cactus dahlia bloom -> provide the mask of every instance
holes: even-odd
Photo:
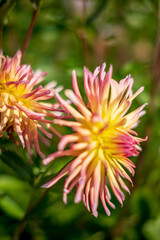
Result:
[[[41,152],[38,139],[42,139],[47,145],[48,141],[46,137],[51,138],[52,134],[45,129],[49,128],[53,133],[54,131],[50,124],[54,120],[49,120],[57,115],[52,111],[58,106],[51,104],[40,102],[43,100],[47,100],[54,97],[54,90],[52,89],[53,85],[52,83],[45,87],[45,88],[40,85],[36,88],[34,88],[36,84],[40,83],[43,79],[43,77],[46,73],[38,71],[34,73],[29,65],[20,65],[21,59],[21,53],[22,52],[18,51],[13,58],[4,57],[0,51],[0,136],[2,136],[5,130],[10,138],[14,138],[14,132],[17,133],[18,137],[24,149],[25,145],[31,158],[31,149],[36,148],[37,151],[42,158],[46,157]]]
[[[146,140],[137,137],[137,133],[133,130],[139,119],[144,113],[143,109],[146,104],[142,105],[131,113],[127,113],[134,98],[143,91],[143,87],[133,94],[131,89],[133,84],[133,80],[129,75],[118,83],[112,79],[112,66],[110,66],[109,71],[105,73],[105,64],[100,67],[96,68],[93,74],[84,67],[84,86],[88,101],[87,105],[84,103],[78,87],[75,71],[73,71],[73,88],[74,92],[70,90],[66,90],[65,94],[77,108],[75,108],[57,95],[58,100],[65,110],[70,113],[75,121],[57,120],[53,121],[60,125],[68,126],[75,130],[73,134],[63,136],[58,146],[58,151],[52,154],[42,162],[47,164],[57,157],[64,156],[75,156],[75,158],[66,165],[54,179],[42,186],[48,188],[52,186],[65,175],[69,174],[64,184],[63,199],[66,204],[67,200],[67,194],[76,186],[77,188],[75,198],[76,203],[82,200],[89,211],[91,210],[94,216],[98,215],[97,209],[100,198],[106,214],[111,215],[108,206],[115,208],[111,200],[110,189],[122,205],[125,198],[122,188],[129,193],[129,190],[123,179],[126,179],[132,183],[132,180],[124,168],[126,168],[133,176],[135,164],[127,157],[137,156],[140,149],[139,143]],[[65,146],[70,143],[70,149],[64,150]]]

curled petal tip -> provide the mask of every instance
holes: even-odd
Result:
[[[63,197],[63,200],[64,204],[67,204],[67,197]]]
[[[41,188],[49,188],[49,184],[47,183],[43,185],[42,184]]]
[[[74,201],[75,203],[79,203],[81,201],[81,197],[78,193],[78,195],[76,195]]]
[[[146,136],[144,140],[145,141],[147,141],[148,140],[148,136]]]
[[[86,66],[84,66],[83,69],[85,72],[87,70]]]
[[[69,98],[74,95],[73,91],[69,89],[66,89],[64,92],[67,97]]]
[[[50,156],[52,157],[50,157],[43,159],[43,164],[45,165],[49,164],[53,159],[54,161],[54,157]]]
[[[17,55],[20,59],[22,57],[22,53],[21,50],[18,50],[16,54],[16,57]]]
[[[67,189],[63,189],[63,201],[66,205],[67,203],[67,195],[69,192],[69,190]]]
[[[69,192],[69,190],[65,188],[64,190],[63,188],[63,193],[68,194]]]
[[[114,209],[116,209],[116,206],[112,203],[111,207]]]
[[[106,62],[103,63],[101,68],[104,69],[105,69],[106,66]]]
[[[109,217],[111,214],[111,212],[109,210],[107,214]]]
[[[75,75],[76,75],[76,71],[74,69],[72,72],[72,76]]]
[[[93,210],[92,213],[94,216],[95,217],[97,218],[98,216],[98,211],[97,210]]]
[[[111,63],[109,67],[109,71],[112,75],[113,69],[113,65]]]
[[[63,195],[63,200],[64,204],[67,204],[67,195],[65,195],[67,194]]]

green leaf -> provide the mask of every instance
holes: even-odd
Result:
[[[30,165],[25,162],[24,159],[23,159],[14,152],[9,150],[8,151],[2,152],[0,156],[0,159],[11,168],[22,178],[31,181],[33,178],[32,166],[30,163]]]
[[[159,217],[156,219],[150,220],[146,223],[145,223],[143,227],[143,231],[146,237],[146,239],[151,240],[159,240],[160,236],[160,217]]]
[[[0,200],[0,208],[7,214],[15,218],[16,219],[21,220],[24,215],[24,211],[22,209],[17,203],[16,201],[9,196],[2,196]]]
[[[0,191],[6,191],[4,192],[8,191],[23,190],[26,186],[24,182],[15,177],[7,175],[0,175]]]

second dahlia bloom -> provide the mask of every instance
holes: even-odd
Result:
[[[83,100],[79,90],[75,71],[73,71],[73,91],[67,89],[65,94],[77,108],[72,107],[69,103],[57,95],[58,100],[65,110],[73,117],[74,121],[58,120],[53,121],[58,124],[71,127],[75,133],[64,136],[59,143],[57,152],[52,154],[46,159],[43,160],[45,165],[57,157],[64,156],[75,156],[75,158],[66,165],[55,178],[43,186],[48,188],[52,186],[65,175],[69,174],[64,184],[63,199],[66,204],[67,200],[67,194],[76,186],[76,190],[75,201],[76,203],[82,200],[89,211],[91,210],[94,216],[98,216],[98,206],[100,198],[106,214],[110,216],[110,211],[108,205],[113,208],[115,207],[111,200],[111,189],[122,206],[125,196],[122,189],[128,192],[130,191],[124,181],[126,178],[132,185],[132,181],[125,168],[134,176],[134,163],[127,157],[137,156],[140,150],[140,142],[147,140],[139,138],[133,129],[137,124],[140,116],[144,114],[143,108],[146,104],[141,106],[132,112],[127,113],[134,98],[143,91],[143,87],[133,94],[131,89],[133,84],[133,80],[129,75],[118,83],[112,79],[112,66],[110,66],[109,71],[105,73],[105,64],[100,67],[96,68],[93,74],[84,67],[84,87],[88,101],[87,106]],[[66,144],[70,144],[70,149],[64,150]]]
[[[41,151],[39,145],[39,139],[48,144],[46,137],[51,139],[52,135],[51,133],[56,131],[49,124],[53,122],[53,118],[57,116],[56,112],[57,104],[51,104],[43,102],[42,101],[50,99],[54,97],[55,91],[59,91],[52,88],[56,85],[53,83],[48,84],[48,86],[44,87],[41,85],[35,88],[35,86],[42,81],[46,73],[39,71],[33,72],[30,65],[21,65],[21,53],[22,52],[18,51],[13,58],[4,57],[0,51],[0,136],[3,136],[4,131],[6,131],[9,137],[15,139],[14,133],[16,133],[24,149],[25,145],[31,158],[31,149],[36,148],[37,151],[42,158],[45,157]],[[49,133],[47,129],[51,131]]]

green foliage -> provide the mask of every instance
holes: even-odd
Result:
[[[8,196],[1,196],[0,201],[0,208],[8,215],[14,218],[14,219],[21,220],[24,215],[24,213],[25,213],[17,203],[15,200]]]
[[[25,186],[25,183],[19,179],[13,176],[10,176],[2,174],[0,176],[0,191],[8,192],[13,191],[18,191],[16,190],[22,191]]]
[[[57,81],[58,85],[62,85],[66,88],[71,88],[71,74],[73,69],[77,71],[78,80],[81,92],[84,96],[83,79],[83,66],[85,65],[92,70],[98,65],[107,62],[107,67],[113,63],[113,78],[120,80],[130,73],[134,79],[133,92],[141,86],[145,87],[144,92],[133,102],[132,110],[145,102],[149,103],[146,115],[141,119],[141,123],[137,128],[140,137],[149,136],[148,144],[142,146],[143,150],[139,158],[133,160],[137,167],[131,196],[126,195],[123,209],[115,199],[116,209],[111,211],[111,217],[106,216],[101,205],[99,207],[99,215],[96,220],[85,208],[82,203],[74,204],[75,189],[69,196],[67,205],[63,204],[62,199],[64,178],[46,193],[40,186],[53,178],[62,167],[68,162],[71,158],[59,158],[48,166],[43,166],[40,157],[32,156],[33,163],[30,163],[26,151],[7,140],[1,139],[0,144],[1,149],[0,158],[0,239],[9,240],[23,220],[27,210],[26,224],[19,239],[42,240],[60,239],[71,240],[107,240],[159,240],[160,232],[160,132],[159,124],[160,114],[160,96],[158,87],[153,80],[153,59],[157,35],[159,0],[116,0],[110,1],[88,0],[84,1],[78,0],[45,0],[42,5],[23,62],[32,65],[33,69],[37,68],[48,72],[46,83],[52,80]],[[5,54],[11,56],[22,47],[35,7],[40,7],[41,0],[24,1],[0,0],[0,28],[3,22],[3,50]],[[54,136],[49,147],[42,145],[43,152],[47,155],[57,150],[58,139]],[[56,127],[63,134],[67,134],[69,129]],[[158,88],[155,97],[152,92],[153,88]]]
[[[1,160],[16,172],[19,176],[20,177],[27,180],[28,181],[30,181],[31,180],[33,175],[32,171],[32,167],[30,163],[30,165],[23,160],[23,158],[19,157],[15,152],[11,151],[7,150],[9,151],[5,151],[1,153],[0,158]]]
[[[152,219],[150,220],[146,223],[145,224],[143,228],[144,235],[145,235],[148,240],[158,240],[160,235],[160,217],[156,218],[158,219]]]
[[[0,3],[0,26],[6,23],[7,23],[7,18],[9,14],[12,10],[14,7],[16,3],[16,0],[1,0]]]

